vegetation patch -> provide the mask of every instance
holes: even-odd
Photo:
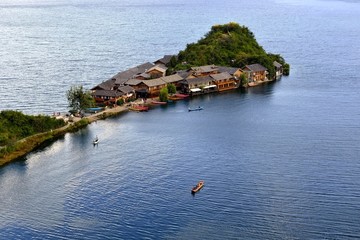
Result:
[[[58,119],[48,116],[40,115],[36,116],[26,115],[18,111],[9,110],[5,110],[0,112],[0,146],[12,145],[19,140],[36,134],[45,132],[65,126],[66,124],[63,119]]]
[[[284,75],[288,75],[291,67],[285,62],[284,58],[277,54],[267,53],[257,42],[254,35],[247,27],[234,23],[230,23],[222,25],[214,25],[211,29],[205,36],[196,43],[188,44],[185,50],[179,52],[178,57],[173,57],[169,63],[169,71],[184,70],[197,66],[212,65],[236,67],[259,63],[268,69],[270,79],[275,76],[275,70],[273,64],[275,60],[284,66]]]

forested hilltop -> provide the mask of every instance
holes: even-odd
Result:
[[[190,67],[197,66],[210,65],[212,64],[220,66],[242,67],[246,65],[258,63],[267,68],[269,73],[269,77],[273,78],[275,74],[275,70],[273,66],[273,62],[276,61],[284,66],[284,75],[289,75],[289,66],[282,57],[278,54],[267,53],[257,42],[252,32],[247,27],[234,23],[229,23],[222,25],[214,25],[211,29],[205,36],[196,43],[188,44],[185,50],[179,52],[179,54],[171,60],[169,65],[170,71],[184,69],[189,69]]]

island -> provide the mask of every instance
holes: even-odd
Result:
[[[89,90],[85,90],[80,86],[73,86],[67,93],[70,111],[65,117],[55,113],[51,116],[28,116],[16,111],[8,110],[0,112],[0,166],[25,155],[42,145],[55,140],[68,132],[76,131],[95,121],[130,110],[139,111],[147,111],[149,106],[166,104],[169,102],[199,95],[232,90],[243,87],[251,87],[279,79],[284,75],[289,75],[290,67],[279,54],[267,53],[257,42],[253,33],[246,27],[232,22],[227,24],[213,26],[210,31],[196,43],[188,44],[185,49],[174,55],[167,55],[151,63],[147,62],[124,71],[119,72],[109,79],[95,86]]]
[[[167,94],[185,94],[192,96],[230,90],[242,87],[250,87],[278,79],[285,75],[289,75],[290,67],[279,54],[267,53],[257,42],[253,33],[246,27],[233,22],[222,25],[216,25],[201,39],[196,43],[188,44],[185,50],[181,51],[176,55],[166,55],[152,63],[147,62],[116,74],[109,79],[92,88],[92,94],[98,106],[104,106],[128,102],[134,99],[160,98],[160,103],[169,100]]]

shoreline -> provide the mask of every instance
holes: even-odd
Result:
[[[60,128],[30,136],[26,138],[20,140],[15,143],[17,150],[14,151],[8,154],[4,157],[0,159],[0,167],[10,163],[19,159],[20,158],[25,156],[35,150],[43,144],[48,141],[54,140],[60,137],[65,135],[67,133],[74,132],[98,120],[102,120],[112,116],[115,116],[130,110],[125,106],[117,106],[115,107],[106,109],[102,111],[82,118],[74,117],[73,121],[68,123],[64,126]]]
[[[74,132],[98,120],[102,120],[112,116],[115,116],[125,112],[131,111],[132,104],[144,104],[144,102],[137,102],[138,100],[129,104],[108,108],[102,111],[86,116],[82,118],[78,117],[73,117],[72,122],[68,121],[66,125],[60,128],[46,132],[30,136],[26,138],[20,140],[15,143],[17,150],[14,151],[2,158],[0,158],[0,167],[10,163],[19,159],[25,156],[35,150],[43,144],[48,141],[54,140],[68,133]],[[274,80],[267,80],[263,81],[254,82],[249,84],[244,88],[252,87],[256,87],[265,83],[276,81]]]

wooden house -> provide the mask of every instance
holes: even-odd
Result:
[[[195,76],[192,76],[192,74],[190,70],[179,70],[175,72],[177,73],[176,74],[180,76],[184,79],[190,78]]]
[[[115,81],[114,79],[110,79],[108,80],[103,82],[96,86],[91,89],[91,91],[100,90],[116,90]]]
[[[276,61],[274,61],[273,64],[275,68],[275,79],[279,79],[283,74],[283,68],[282,64],[281,64]]]
[[[155,61],[154,63],[155,65],[159,65],[163,67],[166,67],[171,60],[172,57],[177,57],[174,55],[164,55],[164,57]]]
[[[197,95],[206,93],[215,92],[217,91],[217,86],[213,83],[213,79],[209,76],[205,76],[205,77],[192,78],[188,78],[182,81],[182,92],[192,95]]]
[[[125,84],[128,86],[130,86],[135,89],[136,95],[139,98],[157,97],[159,95],[160,91],[163,87],[166,87],[167,83],[162,80],[161,78],[157,78],[157,79],[144,80],[132,79],[128,80]]]
[[[224,91],[234,89],[238,87],[238,84],[233,76],[232,76],[227,72],[221,72],[223,73],[213,74],[209,76],[214,79],[213,80],[213,81],[217,87],[218,91]]]
[[[196,78],[201,77],[208,76],[212,74],[216,74],[219,73],[219,70],[217,66],[213,65],[205,65],[207,66],[193,67],[190,69],[191,75],[187,78]]]
[[[166,73],[167,67],[158,65],[156,65],[152,67],[145,72],[147,74],[150,76],[150,79],[160,78],[161,77],[165,77]]]
[[[228,67],[224,67],[220,66],[219,68],[218,66],[219,73],[227,72],[228,73],[232,76],[237,80],[239,80],[241,75],[243,74],[243,70],[242,72],[241,68]]]
[[[130,79],[125,82],[125,86],[129,86],[133,88],[135,92],[136,96],[136,98],[146,98],[147,96],[147,86],[142,82],[145,80],[133,79]]]
[[[178,90],[179,89],[181,88],[181,82],[184,78],[182,77],[178,74],[174,74],[172,75],[166,76],[161,78],[161,80],[162,80],[168,84],[174,84]]]
[[[148,92],[148,97],[155,97],[159,96],[160,92],[161,89],[167,86],[167,83],[162,80],[161,78],[156,78],[158,79],[144,80],[143,82],[146,86],[147,94]]]
[[[247,65],[241,70],[245,73],[249,83],[254,83],[268,80],[267,77],[267,75],[268,73],[266,68],[260,64],[250,64],[252,65]]]
[[[115,85],[119,86],[123,86],[125,82],[131,79],[138,77],[141,79],[146,77],[140,76],[140,75],[144,74],[149,69],[155,66],[154,65],[154,64],[153,64],[149,62],[145,63],[129,69],[125,71],[120,72],[112,77],[115,81]]]
[[[128,100],[129,99],[134,99],[136,97],[135,93],[135,89],[133,87],[129,86],[121,86],[118,88],[118,92],[119,91],[123,93],[122,97],[124,101]]]
[[[114,104],[120,99],[121,99],[124,94],[123,92],[116,90],[93,90],[91,94],[92,96],[95,100],[96,104],[101,105],[99,104],[109,105]]]

